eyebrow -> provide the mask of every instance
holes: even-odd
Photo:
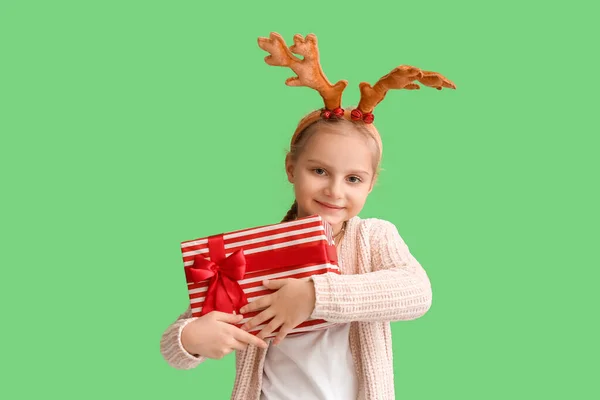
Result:
[[[330,167],[330,166],[320,160],[310,159],[306,161],[308,162],[312,162],[313,163],[320,164],[328,168]],[[370,175],[370,173],[364,170],[352,170],[354,171],[350,171],[350,173],[360,173],[364,174],[368,176]]]

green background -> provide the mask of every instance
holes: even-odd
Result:
[[[280,221],[294,199],[282,167],[287,144],[298,119],[322,103],[314,90],[284,86],[292,71],[266,66],[255,39],[277,30],[291,44],[294,33],[318,35],[324,70],[330,80],[348,79],[344,105],[357,104],[359,81],[374,82],[400,63],[442,73],[457,84],[458,90],[391,91],[375,113],[384,144],[383,173],[360,216],[391,220],[431,278],[435,294],[431,311],[416,321],[393,323],[396,386],[398,399],[598,399],[597,291],[598,187],[598,14],[584,2],[431,2],[282,2],[106,1],[0,2],[0,130],[1,202],[2,397],[10,399],[46,398],[51,394],[63,399],[228,399],[234,376],[234,355],[185,371],[170,369],[159,353],[161,332],[186,308],[187,300],[179,243],[186,239]]]

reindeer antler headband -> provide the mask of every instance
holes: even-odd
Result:
[[[292,145],[301,131],[313,122],[320,118],[342,118],[354,121],[362,121],[366,124],[372,124],[374,120],[373,109],[383,100],[390,89],[404,89],[411,90],[420,89],[419,85],[413,82],[416,80],[426,86],[440,90],[444,88],[456,89],[455,84],[437,72],[424,71],[416,67],[403,65],[394,68],[391,72],[384,76],[373,86],[363,81],[359,85],[361,96],[357,107],[350,111],[344,109],[341,105],[342,94],[348,83],[346,80],[340,80],[334,86],[329,82],[322,70],[319,60],[317,37],[313,34],[309,34],[304,38],[298,34],[294,36],[294,45],[288,48],[282,36],[272,31],[269,38],[258,37],[258,46],[271,54],[264,59],[267,64],[273,66],[289,67],[298,76],[289,78],[284,82],[289,86],[305,86],[318,91],[324,102],[324,108],[315,111],[304,118],[299,124],[292,138]],[[303,59],[296,57],[293,53],[301,55]]]

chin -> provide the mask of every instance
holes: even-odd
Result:
[[[335,217],[325,214],[320,214],[321,217],[331,225],[334,226],[340,224],[346,220],[346,218],[337,216]]]

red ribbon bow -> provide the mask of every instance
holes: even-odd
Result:
[[[192,265],[185,267],[186,278],[188,283],[199,282],[211,278],[206,294],[204,303],[200,315],[204,315],[214,310],[229,313],[239,313],[239,309],[248,303],[246,296],[241,287],[237,281],[242,279],[246,271],[246,261],[242,249],[232,253],[229,257],[225,257],[224,242],[222,235],[208,237],[208,242],[210,261],[205,258],[201,255],[196,255]]]

